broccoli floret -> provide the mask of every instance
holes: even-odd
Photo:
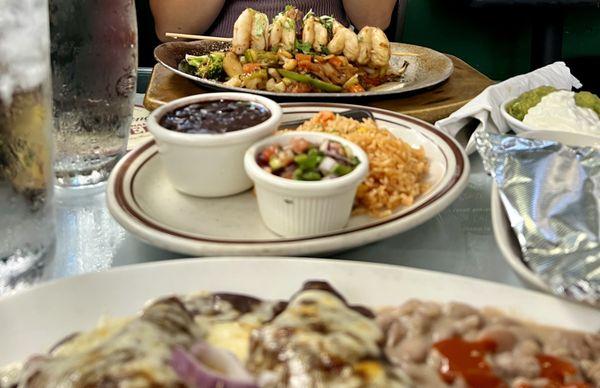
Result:
[[[209,54],[200,56],[186,55],[185,61],[191,66],[195,68],[195,74],[201,78],[214,79],[218,79],[222,77],[224,73],[223,64],[225,53],[221,52],[214,52]]]

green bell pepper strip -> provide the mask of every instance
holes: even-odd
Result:
[[[282,69],[276,69],[282,77],[285,77],[298,82],[306,83],[310,84],[316,88],[328,92],[341,92],[343,88],[337,85],[319,80],[312,77],[308,75]]]

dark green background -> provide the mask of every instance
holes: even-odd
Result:
[[[493,79],[500,80],[529,71],[532,11],[527,11],[521,8],[499,9],[475,9],[467,7],[464,1],[456,0],[408,0],[403,33],[400,41],[430,47],[437,50],[455,55]],[[563,50],[565,59],[575,75],[581,79],[585,88],[600,93],[600,20],[600,8],[588,8],[565,11],[565,28]],[[148,6],[148,0],[137,0],[140,47],[140,65],[149,67],[155,64],[151,51],[159,43],[154,33],[153,21]],[[141,79],[140,89],[146,86]],[[376,0],[364,0],[371,1],[376,5]]]
[[[505,9],[471,9],[459,1],[451,0],[408,0],[403,37],[404,42],[430,47],[459,57],[493,79],[499,80],[528,71],[529,67],[532,11],[517,8]],[[596,8],[566,10],[563,49],[564,58],[577,60],[581,57],[600,57],[600,10]]]

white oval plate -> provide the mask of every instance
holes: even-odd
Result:
[[[430,161],[429,190],[418,198],[412,206],[399,209],[388,217],[377,219],[365,215],[352,217],[348,225],[343,229],[326,234],[295,238],[283,238],[274,234],[262,224],[253,190],[229,197],[208,199],[188,196],[177,192],[167,180],[155,144],[151,141],[127,154],[117,165],[110,176],[107,189],[108,208],[117,221],[126,229],[148,243],[168,250],[194,255],[303,255],[343,250],[375,241],[403,232],[428,220],[443,210],[458,197],[467,184],[469,172],[469,161],[461,148],[454,140],[423,121],[391,111],[345,104],[305,103],[281,104],[284,109],[284,121],[308,118],[322,110],[340,111],[359,108],[371,110],[380,126],[389,129],[392,133],[415,147],[423,146]]]
[[[495,239],[504,258],[517,275],[528,284],[539,290],[547,292],[551,292],[549,287],[526,265],[522,258],[520,246],[511,226],[500,197],[496,184],[494,182],[491,192],[491,211],[492,225]]]
[[[316,99],[352,99],[377,96],[390,96],[416,92],[432,88],[447,80],[453,72],[454,68],[453,62],[448,56],[429,48],[402,43],[391,42],[390,46],[393,52],[406,52],[418,55],[398,56],[392,56],[390,63],[391,68],[399,68],[405,60],[409,65],[403,76],[402,82],[389,82],[375,87],[368,91],[355,93],[325,93],[321,92],[303,93],[281,93],[262,90],[255,90],[230,86],[218,81],[201,78],[179,70],[178,65],[184,59],[186,54],[202,55],[214,51],[220,51],[229,50],[230,43],[198,40],[189,42],[175,41],[163,43],[155,48],[154,53],[155,59],[172,72],[195,82],[205,88],[220,91],[231,91],[253,93],[276,99],[281,98],[299,100]]]
[[[33,353],[44,351],[68,334],[94,327],[102,315],[123,316],[138,312],[148,300],[173,293],[189,293],[202,290],[244,293],[270,299],[286,299],[299,289],[304,281],[318,279],[327,280],[351,302],[374,307],[397,305],[411,298],[417,298],[441,302],[462,301],[479,307],[494,306],[517,318],[576,330],[595,331],[600,330],[600,311],[539,293],[460,276],[389,265],[321,259],[291,258],[264,258],[242,257],[181,260],[143,264],[84,275],[41,285],[10,296],[0,298],[0,343],[2,347],[0,354],[0,365],[19,360]]]

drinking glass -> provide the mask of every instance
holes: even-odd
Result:
[[[54,167],[58,186],[78,187],[100,183],[106,180],[111,170],[125,152],[132,115],[136,86],[137,64],[137,30],[134,0],[50,0],[51,59],[52,63],[54,114],[54,129],[56,148]]]
[[[2,0],[0,11],[0,293],[31,283],[40,277],[54,245],[54,219],[52,203],[53,189],[51,120],[52,116],[51,101],[48,12],[48,0]]]

